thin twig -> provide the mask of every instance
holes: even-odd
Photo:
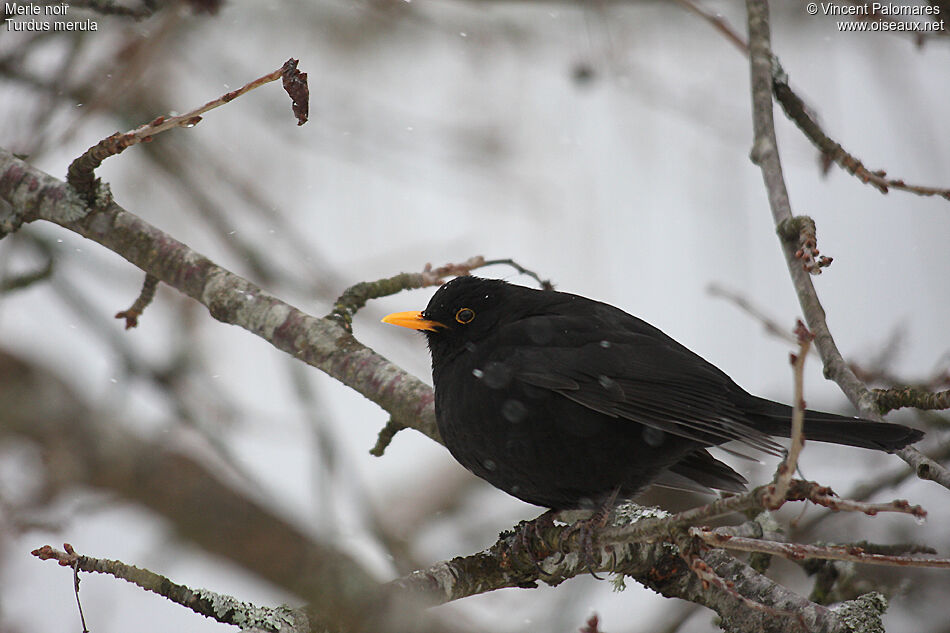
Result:
[[[44,263],[35,269],[27,272],[7,275],[0,277],[0,295],[27,288],[36,283],[50,278],[54,272],[55,259],[52,246],[40,239],[35,238],[31,240],[32,244],[40,253],[44,259]]]
[[[887,178],[886,171],[869,169],[857,158],[845,150],[842,146],[827,135],[818,123],[811,108],[790,88],[787,75],[782,68],[777,59],[772,57],[772,91],[787,117],[792,120],[819,151],[826,165],[833,163],[847,171],[866,184],[870,184],[885,195],[892,188],[923,196],[937,196],[950,199],[950,189],[946,188],[912,185],[907,183],[902,179]],[[751,53],[749,45],[725,19],[702,8],[691,0],[676,0],[680,5],[708,22],[739,50],[747,56]]]
[[[389,296],[405,290],[441,285],[446,277],[468,275],[474,270],[491,265],[507,265],[516,269],[519,273],[527,275],[536,280],[542,288],[553,289],[553,284],[548,280],[544,280],[535,272],[525,268],[512,259],[485,260],[480,254],[459,263],[449,263],[435,268],[428,262],[420,273],[403,273],[390,277],[368,282],[361,282],[349,287],[340,295],[328,317],[336,320],[349,330],[351,326],[353,317],[357,311],[363,308],[368,300]]]
[[[150,274],[146,274],[140,294],[130,308],[119,312],[115,316],[116,319],[125,319],[125,329],[130,329],[138,326],[138,318],[153,299],[159,282],[158,278]]]
[[[707,285],[707,293],[715,297],[721,297],[731,302],[759,322],[768,333],[787,342],[796,343],[797,339],[786,327],[782,327],[777,321],[769,316],[745,297],[735,291],[727,289],[715,283]],[[810,348],[810,353],[815,353],[814,349]]]
[[[906,407],[912,407],[923,410],[950,409],[950,391],[933,392],[938,388],[950,384],[950,371],[940,366],[929,376],[908,386],[888,389],[872,389],[873,394],[878,400],[879,413],[884,414],[895,409]],[[761,324],[768,334],[789,342],[796,342],[796,338],[776,321],[740,293],[726,288],[716,283],[712,283],[707,286],[707,291],[711,296],[724,298],[735,305]],[[879,366],[885,363],[877,360],[872,368],[863,368],[853,361],[848,365],[863,382],[879,382],[895,384],[908,384],[906,380],[891,374]],[[893,342],[889,342],[885,350],[886,358],[893,354]],[[808,353],[818,353],[811,346]]]
[[[369,453],[374,456],[379,457],[383,456],[386,449],[392,441],[396,433],[406,428],[406,426],[397,422],[390,418],[384,427],[379,431],[376,443],[370,450]]]
[[[858,377],[867,384],[873,383],[887,385],[901,385],[901,387],[894,387],[894,389],[912,388],[930,392],[937,391],[950,386],[950,369],[939,365],[928,375],[916,380],[912,380],[893,374],[884,367],[878,362],[870,367],[861,366],[856,363],[852,363],[852,367]],[[945,353],[943,357],[948,357],[950,354]]]
[[[720,15],[714,14],[704,9],[690,0],[676,0],[679,4],[707,21],[738,49],[746,55],[750,52],[748,44],[742,36]]]
[[[870,564],[950,569],[950,558],[925,558],[908,555],[894,555],[869,553],[857,546],[814,545],[769,541],[718,533],[713,529],[697,527],[691,527],[689,534],[714,547],[751,552],[760,552],[784,557],[791,560],[800,560],[812,558],[849,561]]]
[[[887,472],[873,479],[867,480],[856,486],[842,499],[849,503],[862,502],[880,492],[898,486],[916,473],[912,470],[902,467],[891,472]],[[792,526],[796,529],[796,534],[808,534],[827,517],[827,513],[818,513],[805,520],[797,520],[792,522]],[[950,457],[950,443],[946,443],[932,458],[941,463]],[[834,511],[840,508],[840,502],[838,508],[833,508],[828,504],[820,504]],[[866,504],[871,508],[877,504]]]
[[[841,145],[826,134],[801,98],[789,87],[787,75],[779,67],[774,76],[773,91],[787,117],[793,121],[805,135],[819,150],[826,163],[832,162],[853,175],[864,183],[874,186],[880,193],[885,194],[891,189],[896,189],[922,196],[938,196],[950,200],[950,189],[944,188],[908,184],[902,179],[887,178],[887,173],[884,169],[875,170],[869,169],[857,158],[845,150]]]
[[[673,535],[673,542],[692,573],[701,581],[704,591],[708,590],[713,587],[729,595],[747,608],[764,613],[776,618],[783,618],[796,621],[800,626],[801,630],[807,633],[808,628],[802,617],[801,613],[783,609],[778,609],[741,594],[736,590],[734,581],[721,577],[702,557],[700,549],[697,545],[697,541],[692,538],[692,530],[697,528],[690,528],[689,531],[682,530]]]
[[[284,85],[294,102],[294,110],[300,124],[306,120],[305,107],[302,120],[299,111],[303,106],[297,101],[306,95],[306,74],[297,70],[297,60],[289,59],[281,68],[256,79],[233,91],[227,93],[185,114],[176,116],[160,116],[148,123],[125,133],[116,133],[104,139],[89,149],[71,163],[67,173],[67,181],[89,204],[93,204],[96,196],[97,181],[93,173],[107,157],[113,156],[138,143],[151,141],[155,135],[177,127],[192,127],[202,120],[202,115],[211,110],[225,104],[254,89],[284,77]]]
[[[900,499],[885,503],[872,503],[839,497],[833,494],[817,494],[809,496],[808,500],[818,505],[837,511],[861,512],[870,516],[874,516],[882,512],[889,512],[909,514],[921,520],[927,517],[927,512],[920,505],[911,505],[908,501]]]
[[[727,514],[766,510],[766,497],[771,493],[772,483],[739,495],[719,499],[709,504],[664,517],[641,519],[629,525],[600,529],[595,538],[595,544],[602,538],[604,543],[619,541],[653,542],[667,538],[671,531],[704,523]],[[813,482],[793,479],[789,482],[783,501],[808,501],[836,511],[860,512],[872,516],[882,512],[889,512],[909,514],[919,519],[926,518],[927,512],[918,505],[910,505],[906,500],[896,500],[889,503],[874,504],[840,498],[828,487]]]
[[[32,551],[33,555],[42,560],[57,560],[61,566],[71,567],[76,575],[77,588],[79,571],[108,574],[131,583],[162,596],[197,613],[223,623],[237,625],[247,629],[257,628],[266,631],[280,632],[283,624],[294,624],[294,615],[286,608],[266,608],[239,601],[233,597],[201,589],[194,589],[173,582],[168,578],[148,570],[126,564],[116,560],[101,559],[80,555],[67,542],[63,552],[47,545]]]
[[[74,592],[76,599],[82,627],[82,633],[90,633],[86,623],[80,597],[79,592],[80,588],[79,565],[78,557],[71,566],[73,571],[74,588]],[[63,545],[70,554],[74,553],[71,546],[68,543]]]
[[[435,268],[427,263],[421,273],[403,273],[390,277],[369,282],[360,282],[347,288],[336,301],[333,309],[328,317],[336,320],[351,331],[352,318],[369,300],[389,296],[408,289],[414,289],[441,284],[444,277],[470,274],[471,270],[486,264],[483,256],[474,256],[463,262],[457,264],[451,263]]]
[[[534,279],[543,290],[554,290],[554,284],[548,279],[542,279],[539,274],[531,270],[525,268],[512,259],[498,259],[485,261],[481,266],[500,265],[507,265],[512,267],[520,273],[528,276]]]
[[[773,482],[764,498],[764,503],[768,509],[776,509],[784,503],[789,486],[797,466],[798,458],[804,446],[805,438],[803,434],[804,415],[805,405],[803,393],[804,373],[804,363],[813,337],[802,322],[798,321],[795,331],[798,339],[799,347],[798,354],[790,356],[794,370],[794,401],[791,422],[791,440],[789,450],[785,458],[777,468]]]

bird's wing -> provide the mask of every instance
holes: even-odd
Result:
[[[568,328],[544,345],[506,345],[499,348],[499,359],[511,368],[514,378],[525,384],[555,392],[593,410],[613,417],[625,419],[665,432],[707,444],[718,444],[736,440],[752,448],[779,455],[782,448],[766,434],[748,425],[745,414],[729,397],[738,387],[721,371],[661,333],[658,337],[652,332],[611,331],[611,339],[598,340],[596,336],[583,340],[583,330]]]
[[[688,455],[662,473],[659,478],[655,480],[653,484],[671,488],[692,491],[708,492],[712,489],[741,493],[746,489],[747,480],[727,465],[716,459],[704,449],[700,449]]]

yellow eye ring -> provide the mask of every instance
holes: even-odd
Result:
[[[475,317],[475,313],[472,309],[468,308],[462,308],[456,313],[455,318],[458,323],[462,324],[466,324],[471,322]]]

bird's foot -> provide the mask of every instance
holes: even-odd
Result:
[[[554,526],[554,518],[557,514],[557,510],[548,510],[533,520],[521,522],[514,532],[515,538],[515,550],[525,553],[540,574],[546,574],[541,567],[540,561],[547,557],[546,553],[550,548],[544,538],[543,531]]]
[[[607,524],[610,513],[615,505],[619,489],[613,491],[605,501],[589,518],[577,520],[566,530],[562,533],[559,545],[576,534],[580,551],[579,555],[583,557],[589,573],[598,580],[604,580],[594,572],[597,562],[594,557],[593,538],[595,531],[604,528]]]
[[[593,537],[596,530],[603,528],[606,524],[607,512],[600,516],[600,510],[589,518],[579,520],[570,525],[561,535],[561,542],[567,541],[576,535],[579,548],[579,554],[586,565],[589,573],[598,580],[604,580],[594,571],[598,561],[594,558]]]

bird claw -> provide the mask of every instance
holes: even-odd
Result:
[[[581,519],[575,522],[564,531],[559,539],[559,546],[576,534],[579,547],[579,554],[582,558],[591,576],[598,580],[604,580],[594,570],[597,562],[594,557],[593,536],[596,529],[603,528],[606,524],[607,512],[598,511],[588,519]]]
[[[611,512],[615,505],[620,489],[616,487],[600,506],[589,518],[576,521],[562,534],[558,544],[560,550],[562,542],[576,533],[580,551],[579,555],[583,557],[589,573],[597,580],[604,580],[594,572],[595,564],[593,542],[593,537],[595,530],[600,529],[606,526]]]
[[[539,563],[546,557],[539,558],[535,553],[533,544],[545,543],[541,529],[554,527],[554,518],[558,511],[549,510],[532,521],[522,521],[515,533],[515,549],[524,552],[540,575],[547,575]],[[555,564],[560,563],[564,557],[563,553],[558,551],[559,557]]]

